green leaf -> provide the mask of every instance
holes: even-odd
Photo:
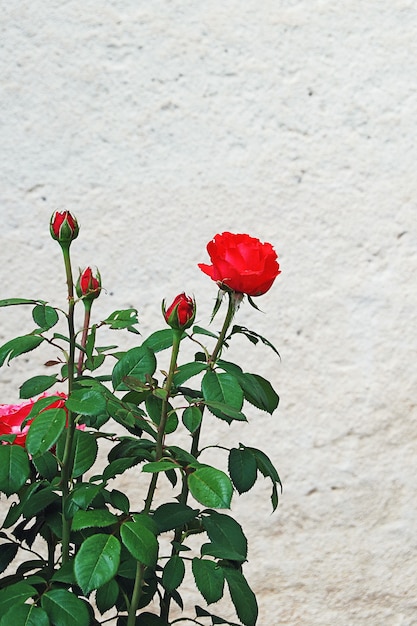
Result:
[[[155,355],[150,349],[145,346],[141,346],[130,349],[126,352],[116,364],[113,370],[112,377],[112,382],[114,390],[125,390],[127,389],[123,382],[123,377],[130,376],[136,378],[146,383],[147,377],[154,374],[157,364]]]
[[[233,488],[229,478],[223,471],[208,466],[204,466],[191,473],[188,477],[188,486],[193,497],[199,502],[205,506],[215,508],[230,508],[231,498],[232,498]]]
[[[63,397],[58,395],[53,395],[41,398],[40,398],[34,403],[29,413],[23,423],[24,425],[27,420],[31,419],[36,416],[46,408],[51,406],[51,405],[58,401],[62,402]]]
[[[182,582],[185,574],[185,566],[182,558],[177,555],[172,555],[169,559],[165,565],[162,576],[162,584],[166,591],[171,592],[178,588]]]
[[[148,612],[140,614],[136,622],[136,626],[169,626],[169,624],[162,618],[154,614]]]
[[[0,544],[0,573],[4,572],[12,561],[13,561],[17,553],[18,549],[18,544],[8,542]]]
[[[126,457],[138,458],[138,461],[149,460],[149,461],[153,458],[151,453],[154,449],[155,445],[152,441],[145,439],[139,439],[132,437],[123,437],[119,443],[111,449],[108,455],[108,458],[110,462]]]
[[[282,484],[280,478],[276,469],[267,455],[260,450],[253,448],[244,446],[240,443],[240,447],[250,452],[254,457],[256,461],[257,467],[264,476],[271,478],[273,486],[271,496],[271,500],[273,511],[275,511],[278,505],[278,494],[276,484],[280,485],[282,492]]]
[[[40,489],[30,496],[26,502],[23,508],[23,513],[25,517],[30,518],[36,515],[41,511],[45,510],[47,506],[48,506],[54,502],[59,502],[59,496],[54,492],[52,487],[50,486],[45,488]]]
[[[173,502],[163,504],[154,511],[153,518],[158,528],[158,532],[160,533],[180,527],[182,527],[193,520],[200,511],[197,509],[193,509],[187,505]]]
[[[41,608],[34,605],[23,604],[21,605],[13,606],[2,618],[0,621],[0,626],[9,626],[13,624],[21,626],[50,626],[50,624],[47,613]]]
[[[208,605],[212,603],[216,602],[222,598],[224,589],[224,576],[223,571],[214,561],[197,558],[193,558],[192,563],[192,571],[197,588],[204,598]]]
[[[176,387],[182,385],[186,381],[202,372],[207,370],[208,366],[205,362],[198,361],[184,364],[179,366],[174,376],[173,382]]]
[[[108,413],[116,422],[120,424],[130,432],[136,435],[140,435],[142,430],[148,433],[156,439],[157,435],[155,431],[143,417],[144,412],[139,408],[135,407],[129,403],[125,404],[113,398],[107,403],[107,409]]]
[[[28,453],[34,456],[41,455],[54,445],[65,428],[66,422],[66,413],[64,409],[60,408],[46,409],[36,417],[30,426],[26,439],[26,446]]]
[[[240,525],[231,517],[211,510],[208,515],[203,517],[203,525],[209,537],[211,544],[205,544],[202,548],[202,555],[210,555],[218,558],[244,562],[247,557],[247,540]]]
[[[229,626],[241,626],[241,624],[237,624],[228,620],[226,620],[222,618],[210,613],[204,609],[198,606],[195,606],[196,616],[197,617],[210,617],[212,621],[212,625],[225,624]]]
[[[41,476],[45,478],[51,482],[58,473],[58,467],[57,462],[55,456],[51,452],[47,451],[43,455],[33,458],[32,461],[37,470]]]
[[[128,497],[124,493],[117,490],[112,490],[110,494],[110,501],[113,507],[121,511],[126,514],[129,514],[130,504]]]
[[[116,581],[117,580],[112,579],[97,590],[96,597],[96,601],[97,607],[101,614],[105,613],[107,611],[115,605],[119,594],[119,586]]]
[[[98,355],[90,357],[92,358],[87,358],[85,362],[85,369],[90,370],[88,371],[93,371],[97,369],[104,363],[105,359],[106,358],[104,354],[100,354]]]
[[[230,423],[234,419],[240,419],[224,412],[224,410],[219,409],[217,403],[231,408],[234,413],[239,414],[243,404],[243,392],[236,378],[232,375],[228,373],[219,373],[216,371],[208,370],[204,376],[202,382],[202,388],[203,396],[210,410],[215,416],[225,420]]]
[[[92,467],[97,457],[98,449],[96,438],[91,434],[77,429],[74,434],[75,454],[72,475],[76,479]]]
[[[151,419],[153,423],[159,426],[163,405],[163,399],[151,395],[146,398],[145,402],[146,408]],[[165,430],[165,434],[169,434],[175,431],[178,425],[178,418],[171,404],[167,402],[167,410],[168,412]]]
[[[160,460],[162,461],[152,462],[148,463],[143,466],[142,471],[150,473],[155,473],[163,471],[166,471],[170,469],[179,469],[178,464],[172,461],[166,460]]]
[[[92,590],[97,589],[109,581],[116,575],[120,561],[121,546],[117,538],[112,535],[100,534],[96,534],[85,539],[76,555],[74,562],[74,572],[77,583],[81,588],[84,594],[88,595]]]
[[[34,305],[32,304],[42,303],[42,301],[38,301],[30,299],[18,298],[8,298],[10,299],[6,299],[0,300],[0,307],[29,304]]]
[[[237,490],[240,494],[249,491],[256,481],[257,475],[257,465],[255,457],[246,449],[234,448],[230,450],[228,465],[229,473],[233,483]]]
[[[217,339],[219,335],[212,332],[197,325],[194,325],[192,329],[193,334],[200,334],[208,336]]]
[[[234,325],[229,335],[226,339],[226,341],[231,338],[232,335],[238,333],[242,334],[248,338],[250,342],[256,345],[259,340],[265,345],[269,347],[280,357],[279,353],[275,347],[273,346],[271,342],[262,336],[255,332],[250,330],[245,327],[237,325]]]
[[[140,462],[140,460],[136,458],[121,458],[111,462],[103,471],[103,480],[107,481],[112,478],[115,478],[117,475],[122,474],[128,469],[132,467]]]
[[[0,590],[0,615],[4,615],[11,608],[15,605],[24,604],[27,599],[37,595],[37,592],[35,588],[27,583],[22,581],[11,585]]]
[[[273,485],[271,497],[271,500],[273,511],[275,511],[278,505],[278,493],[276,485],[276,483],[273,484]]]
[[[66,583],[69,585],[75,585],[76,584],[73,568],[73,560],[62,564],[58,570],[56,570],[51,578],[51,581],[56,582]]]
[[[70,592],[65,589],[53,589],[43,594],[41,601],[42,606],[48,615],[50,622],[55,626],[90,626],[90,613],[85,603],[77,597],[74,593]]]
[[[133,522],[127,522],[122,525],[120,531],[122,542],[136,560],[150,567],[154,567],[156,563],[158,552],[158,543],[155,535],[141,522],[135,521]]]
[[[57,375],[50,376],[44,375],[39,375],[41,376],[36,376],[29,379],[22,384],[20,388],[20,395],[19,393],[21,399],[29,399],[37,395],[42,393],[54,385],[57,381]]]
[[[258,375],[247,373],[242,373],[238,378],[239,383],[243,390],[244,394],[246,400],[258,408],[271,414],[274,412],[278,405],[279,401],[279,397],[273,388],[269,381]]]
[[[166,448],[172,455],[175,459],[182,463],[184,463],[193,467],[198,467],[201,465],[193,455],[179,447],[174,445],[172,445]]]
[[[189,431],[189,432],[194,433],[200,425],[202,420],[202,413],[199,407],[194,405],[191,405],[185,409],[182,416],[182,420],[184,425]]]
[[[130,308],[123,310],[117,310],[112,313],[103,323],[109,325],[110,329],[126,329],[136,334],[140,332],[135,329],[133,325],[138,324],[138,317],[137,319],[138,311],[134,308]]]
[[[224,575],[228,585],[231,598],[236,610],[237,615],[244,626],[255,626],[258,614],[258,608],[256,598],[253,592],[249,586],[245,578],[241,572],[235,569],[227,568],[223,568]]]
[[[96,509],[92,510],[80,510],[76,511],[72,520],[72,530],[76,531],[88,528],[92,528],[96,527],[101,528],[113,525],[118,521],[118,517],[106,509]]]
[[[250,447],[245,446],[244,449],[250,451],[254,456],[256,460],[259,471],[266,477],[270,477],[274,483],[275,482],[281,485],[281,481],[276,469],[267,455],[263,452],[261,450]]]
[[[32,312],[32,316],[36,324],[43,330],[48,330],[54,326],[55,326],[59,319],[57,311],[52,307],[45,305],[39,305],[41,304],[35,306]]]
[[[97,485],[92,483],[83,483],[85,484],[76,485],[70,497],[74,502],[77,506],[83,509],[87,509],[99,493],[104,489],[104,485],[102,484]]]
[[[205,401],[204,404],[210,409],[213,414],[222,419],[230,424],[232,420],[241,421],[248,421],[245,415],[236,409],[235,409],[229,405],[220,402],[210,401]]]
[[[221,359],[220,358],[217,362],[217,367],[218,367],[228,373],[231,374],[236,377],[239,382],[239,378],[243,373],[243,371],[241,367],[232,362],[225,361]]]
[[[21,446],[15,445],[4,444],[0,446],[0,491],[4,492],[7,496],[17,492],[24,484],[28,478],[30,473],[30,469],[28,456],[26,452]]]
[[[65,403],[68,410],[80,415],[87,415],[94,416],[99,415],[106,409],[106,400],[103,394],[95,389],[87,388],[73,390]]]
[[[168,328],[154,332],[142,343],[142,345],[152,350],[154,353],[162,351],[171,347],[173,343],[173,333],[172,329]]]
[[[44,340],[44,338],[38,335],[26,335],[13,339],[0,347],[0,368],[4,363],[7,358],[9,363],[11,360],[24,353],[30,352],[40,345]]]

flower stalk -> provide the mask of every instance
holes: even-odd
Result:
[[[161,415],[157,433],[155,453],[155,461],[159,461],[163,455],[163,446],[168,415],[168,408],[174,375],[177,368],[177,361],[181,339],[183,334],[183,330],[173,328],[173,343],[171,353],[170,364],[168,374],[165,381],[164,387],[166,395],[162,403]],[[141,597],[145,567],[142,563],[137,562],[134,589],[128,615],[127,626],[135,626],[136,612]],[[157,484],[159,473],[153,473],[152,476],[145,501],[143,513],[148,514],[150,511]]]
[[[71,519],[67,519],[65,513],[65,507],[71,487],[71,478],[74,455],[74,449],[75,417],[72,411],[68,410],[68,426],[66,432],[66,438],[61,470],[62,496],[62,560],[64,564],[70,559],[70,539]],[[66,274],[68,294],[68,312],[67,316],[69,336],[69,353],[67,366],[68,368],[68,397],[70,396],[73,386],[74,381],[75,347],[74,308],[75,304],[74,295],[74,286],[70,256],[69,245],[65,245],[61,244],[64,260]]]
[[[213,351],[208,362],[213,368],[218,356],[221,352],[227,332],[233,319],[236,309],[236,300],[234,292],[228,292],[229,300],[228,307],[221,331]],[[192,435],[192,442],[190,452],[193,457],[198,458],[199,454],[199,442],[201,434],[202,421],[198,427]],[[163,599],[161,601],[161,617],[167,620],[169,615],[170,605],[172,596],[169,592],[165,591]],[[186,477],[184,477],[180,496],[179,500],[181,504],[187,504],[189,493],[188,483]],[[171,556],[178,554],[178,549],[175,547],[180,541],[182,533],[182,528],[177,528],[174,535],[173,546]]]

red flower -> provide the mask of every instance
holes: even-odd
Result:
[[[88,298],[91,300],[96,298],[99,296],[101,289],[101,277],[99,272],[97,271],[95,276],[93,276],[92,268],[88,267],[82,272],[80,272],[76,287],[77,294],[81,299],[81,297]]]
[[[222,288],[251,296],[258,296],[267,292],[280,272],[277,260],[277,254],[270,243],[263,243],[258,239],[245,234],[233,234],[229,232],[215,235],[213,240],[208,243],[207,248],[212,264],[198,264],[201,270],[212,278]]]
[[[21,427],[22,423],[29,414],[36,400],[47,396],[49,394],[42,394],[39,398],[26,401],[16,405],[8,405],[6,404],[0,405],[0,435],[9,435],[14,434],[16,437],[13,443],[25,447],[26,436],[33,419],[29,420],[25,425],[23,429]],[[58,392],[54,395],[60,396],[63,400],[56,400],[49,405],[44,410],[55,408],[65,408],[66,395]]]
[[[52,238],[60,242],[61,243],[68,244],[79,235],[79,227],[76,218],[68,211],[61,211],[63,212],[56,211],[52,216],[50,223],[50,230]]]
[[[195,301],[184,293],[177,295],[177,296],[167,310],[165,310],[165,305],[163,302],[163,311],[166,322],[174,329],[183,330],[191,326],[195,318],[196,308]]]

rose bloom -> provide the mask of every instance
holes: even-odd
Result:
[[[31,399],[15,405],[0,404],[0,435],[8,435],[15,434],[16,437],[13,443],[25,447],[26,436],[33,419],[29,420],[21,430],[21,425],[30,412],[37,399]],[[62,400],[56,400],[43,410],[55,408],[64,408],[67,395],[59,392],[53,395],[61,396]],[[38,399],[43,398],[48,396],[48,394],[43,394]]]
[[[258,239],[245,234],[233,234],[229,232],[215,235],[213,240],[208,243],[207,248],[212,264],[198,264],[201,270],[209,276],[222,288],[245,294],[249,296],[258,296],[267,292],[280,272],[277,260],[278,256],[270,243],[263,243]]]
[[[186,329],[191,325],[195,317],[195,301],[184,293],[181,294],[177,295],[172,303],[164,313],[165,320],[172,328],[179,329]]]

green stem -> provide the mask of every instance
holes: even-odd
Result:
[[[144,572],[145,568],[143,564],[138,561],[136,565],[136,573],[135,577],[134,588],[132,594],[128,617],[127,626],[135,626],[136,617],[136,613],[142,593]]]
[[[158,461],[163,457],[163,447],[168,411],[169,400],[174,376],[177,366],[177,361],[180,344],[183,331],[173,329],[173,341],[170,364],[168,374],[164,386],[166,392],[166,396],[162,404],[160,423],[158,427],[155,454],[155,460]],[[136,613],[142,591],[144,571],[144,565],[138,562],[137,564],[134,587],[128,614],[127,626],[135,626]],[[143,513],[148,514],[151,508],[159,475],[159,473],[154,473],[152,476],[145,502]]]
[[[77,375],[81,377],[85,352],[85,348],[87,340],[91,314],[91,301],[89,301],[84,303],[85,307],[84,323],[83,327],[83,331],[81,341],[81,346],[84,350],[80,350],[78,361],[77,370]]]
[[[65,514],[65,505],[70,492],[74,450],[75,416],[71,411],[68,411],[68,423],[66,433],[66,439],[62,464],[61,476],[62,488],[62,558],[63,564],[70,560],[70,537],[71,519],[66,519]],[[75,346],[74,309],[74,285],[70,260],[69,245],[61,245],[64,259],[68,292],[68,312],[67,316],[69,335],[69,354],[67,366],[68,368],[68,397],[72,391],[74,380]]]
[[[235,311],[234,293],[228,293],[229,299],[228,308],[221,332],[219,336],[212,354],[208,361],[211,367],[213,367],[220,352],[223,346],[224,340],[233,318]],[[199,442],[201,434],[202,421],[192,436],[192,443],[190,453],[197,459],[200,453],[199,448]],[[171,594],[166,591],[161,602],[161,619],[168,620],[171,598]],[[187,504],[189,493],[187,477],[183,477],[183,484],[179,500],[181,504]],[[180,527],[175,530],[174,539],[174,543],[171,553],[172,556],[178,554],[178,549],[174,546],[180,542],[183,529]]]
[[[225,337],[230,325],[234,315],[235,311],[235,307],[234,292],[228,292],[229,301],[228,304],[228,308],[222,329],[213,352],[208,362],[212,368],[214,366],[218,356],[222,349]]]

